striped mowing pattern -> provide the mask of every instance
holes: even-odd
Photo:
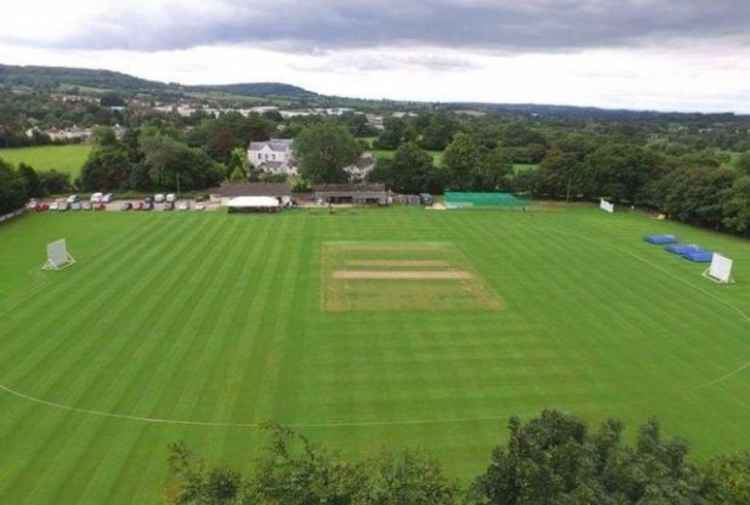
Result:
[[[329,214],[298,211],[271,216],[230,216],[223,214],[100,214],[32,215],[0,227],[0,384],[23,396],[0,390],[0,503],[136,504],[157,502],[165,476],[167,444],[181,439],[206,456],[246,470],[262,438],[253,426],[269,418],[293,425],[310,437],[352,454],[387,446],[427,446],[459,477],[475,474],[487,463],[492,445],[503,439],[508,416],[529,416],[554,406],[598,422],[610,415],[625,419],[631,431],[652,414],[660,418],[666,431],[687,436],[699,456],[750,445],[745,432],[750,412],[750,244],[742,240],[626,214],[602,215],[596,210],[564,210],[556,213],[428,212],[418,209],[358,209]],[[452,312],[398,311],[328,313],[321,311],[321,252],[324,242],[416,242],[454,244],[504,303],[504,311]],[[703,269],[641,242],[640,237],[649,232],[674,234],[736,259],[736,285],[726,287],[707,282],[699,275]],[[46,242],[65,236],[78,264],[63,272],[40,272]]]

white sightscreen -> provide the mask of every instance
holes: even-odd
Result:
[[[68,261],[68,256],[65,239],[62,239],[48,244],[47,249],[48,261],[55,267],[60,267],[65,265]]]
[[[717,253],[713,253],[712,262],[709,271],[710,276],[722,282],[730,282],[733,265],[733,261]]]
[[[609,213],[614,213],[614,204],[611,203],[603,199],[601,199],[600,204],[600,209],[605,211]]]

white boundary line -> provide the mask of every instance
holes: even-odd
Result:
[[[261,427],[263,423],[237,423],[181,420],[128,415],[89,409],[84,409],[45,400],[25,394],[4,385],[0,385],[1,390],[11,395],[31,402],[66,411],[102,417],[156,424],[235,428],[257,429]],[[506,417],[468,417],[466,418],[432,419],[421,419],[397,421],[348,421],[321,423],[282,423],[286,426],[293,428],[325,428],[348,427],[384,426],[407,425],[444,424],[472,422],[504,421]]]

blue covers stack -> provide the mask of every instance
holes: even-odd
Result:
[[[674,244],[666,247],[665,250],[668,252],[679,255],[684,256],[689,253],[698,252],[704,251],[701,247],[695,244]]]
[[[713,256],[713,252],[704,250],[700,250],[696,251],[692,251],[682,255],[684,258],[690,261],[698,263],[711,263]]]
[[[655,245],[661,245],[674,244],[678,242],[677,236],[671,235],[649,235],[644,237],[644,240],[649,243]]]

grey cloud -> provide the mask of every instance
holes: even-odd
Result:
[[[384,54],[362,51],[354,51],[331,55],[319,55],[319,57],[306,59],[297,63],[292,63],[291,67],[297,70],[306,71],[347,73],[354,72],[390,70],[402,68],[422,68],[434,71],[465,71],[481,69],[481,65],[465,57],[458,55],[421,54],[417,56],[390,53]]]
[[[438,47],[509,53],[559,51],[573,51],[588,48],[614,47],[678,43],[732,36],[747,44],[746,28],[750,22],[750,3],[746,0],[446,0],[342,0],[274,1],[206,0],[199,10],[173,0],[155,13],[123,8],[78,28],[75,34],[54,42],[52,46],[81,49],[126,49],[150,51],[188,48],[207,45],[240,44],[294,52],[325,52],[341,49],[419,47]],[[216,9],[206,8],[212,1]]]

